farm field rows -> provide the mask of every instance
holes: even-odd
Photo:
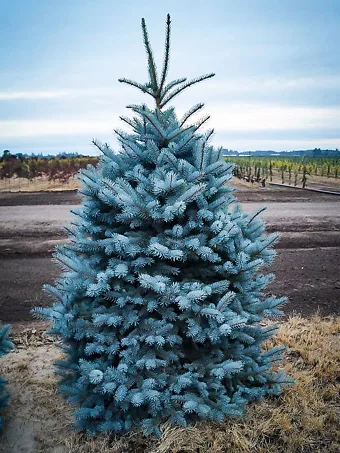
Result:
[[[272,270],[276,273],[277,277],[268,290],[280,294],[288,295],[290,299],[287,309],[288,314],[296,311],[308,316],[319,308],[322,314],[340,313],[338,301],[340,297],[340,277],[338,273],[338,265],[340,253],[340,197],[310,192],[285,189],[276,189],[250,190],[240,185],[237,195],[239,200],[243,202],[245,210],[253,211],[260,206],[267,205],[268,209],[261,216],[267,222],[268,231],[281,231],[281,240],[277,247],[278,254]],[[62,227],[70,218],[70,209],[78,204],[80,199],[75,191],[63,192],[20,194],[0,194],[0,284],[3,289],[0,299],[0,305],[3,321],[14,323],[32,323],[28,310],[35,305],[46,305],[50,302],[40,288],[45,283],[51,283],[60,271],[49,259],[55,245],[66,240]]]
[[[11,155],[4,158],[0,159],[0,191],[30,191],[53,190],[74,189],[80,186],[74,176],[79,170],[90,164],[96,165],[98,161],[97,157],[39,158],[31,158],[19,157],[15,155]]]
[[[251,183],[258,182],[265,180],[266,184],[271,182],[285,184],[295,187],[303,187],[320,189],[325,190],[332,190],[340,192],[340,158],[302,157],[275,157],[237,156],[233,157],[229,156],[224,159],[234,164],[234,175],[241,180],[245,180]]]
[[[292,187],[307,187],[340,192],[340,159],[336,157],[291,157],[269,156],[265,157],[255,156],[225,156],[226,161],[234,164],[234,175],[241,181],[247,181],[254,186],[254,182],[260,183],[264,178],[267,185],[271,182],[276,183],[288,184]],[[79,182],[74,177],[78,170],[85,167],[89,164],[97,165],[98,157],[48,158],[27,158],[21,159],[12,155],[9,160],[0,160],[0,192],[21,192],[73,190],[80,187]]]

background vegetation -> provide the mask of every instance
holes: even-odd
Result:
[[[95,164],[99,161],[97,157],[81,156],[70,156],[64,155],[53,157],[29,157],[22,155],[12,155],[9,151],[5,150],[0,161],[0,179],[17,177],[32,180],[39,177],[46,177],[51,181],[58,179],[65,183],[77,173],[79,169],[86,167],[89,164]]]
[[[278,182],[304,188],[319,179],[327,180],[333,184],[340,181],[340,157],[329,156],[319,157],[311,156],[307,154],[298,156],[284,156],[280,155],[268,156],[259,156],[255,154],[247,156],[243,155],[225,156],[226,161],[235,163],[234,176],[252,182],[260,182],[264,179],[268,182]],[[29,189],[44,190],[58,186],[72,188],[78,187],[72,181],[79,169],[84,168],[89,164],[97,165],[99,157],[76,155],[78,154],[62,154],[55,156],[29,156],[21,154],[12,154],[6,149],[0,159],[0,190],[25,190]]]
[[[334,157],[308,157],[304,156],[300,157],[264,156],[255,157],[253,156],[227,156],[224,160],[235,163],[234,174],[236,177],[249,180],[260,181],[264,178],[270,182],[277,179],[283,184],[306,187],[309,177],[315,176],[338,179],[340,174],[340,158]]]

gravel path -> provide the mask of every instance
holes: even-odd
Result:
[[[62,233],[62,227],[72,219],[71,209],[76,209],[78,205],[36,205],[32,206],[0,206],[0,237],[5,238],[25,236],[34,236],[38,235],[45,236]],[[325,230],[337,230],[340,226],[340,203],[328,201],[321,203],[317,202],[303,203],[305,202],[287,203],[283,202],[279,203],[275,202],[266,204],[268,208],[261,215],[271,229],[275,226],[278,231],[286,231],[290,226],[292,231],[318,228],[322,227]],[[265,203],[243,202],[243,209],[247,212],[254,212]],[[300,221],[303,216],[303,222]]]

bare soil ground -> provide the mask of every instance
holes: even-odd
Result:
[[[258,184],[250,185],[252,184],[233,178],[233,185],[236,191],[237,197],[241,202],[283,202],[288,203],[302,201],[300,202],[320,201],[336,201],[339,197],[325,193],[316,193],[305,190],[300,190],[292,188],[275,188],[268,186],[263,188]],[[0,206],[16,206],[39,205],[71,205],[78,204],[81,198],[76,189],[70,190],[51,191],[21,192],[0,192]]]
[[[320,175],[316,176],[312,174],[307,174],[307,188],[312,188],[326,190],[333,190],[339,192],[340,190],[340,178],[321,176]],[[282,183],[281,171],[274,170],[273,175],[273,182]],[[299,173],[297,180],[297,186],[302,188],[302,172]],[[284,178],[284,184],[289,184],[289,179],[287,172]],[[295,177],[292,173],[290,184],[294,186],[294,181]]]
[[[268,205],[268,210],[261,216],[265,219],[269,231],[281,231],[281,240],[277,247],[277,258],[271,270],[276,274],[276,278],[267,291],[289,297],[286,314],[296,312],[308,317],[318,309],[322,315],[340,314],[340,197],[299,190],[275,188],[250,188],[238,183],[237,188],[237,197],[243,203],[246,210],[253,210],[258,206]],[[17,325],[33,323],[29,311],[34,306],[46,306],[51,303],[42,290],[43,283],[52,283],[59,273],[59,269],[51,262],[50,257],[55,245],[67,241],[61,226],[68,221],[69,209],[80,203],[80,198],[76,191],[62,192],[10,193],[0,193],[0,312],[2,321]]]

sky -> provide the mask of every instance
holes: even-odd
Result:
[[[97,155],[97,149],[90,143],[93,138],[110,143],[115,150],[119,148],[113,129],[118,128],[126,129],[118,116],[130,114],[125,105],[146,102],[151,108],[153,99],[133,88],[118,82],[118,78],[126,77],[143,83],[147,81],[147,66],[140,25],[141,18],[145,16],[153,49],[159,68],[162,63],[166,14],[171,13],[172,30],[169,80],[184,77],[192,78],[215,71],[216,76],[189,89],[172,101],[180,117],[192,106],[200,102],[205,104],[204,112],[211,115],[207,128],[214,128],[213,145],[236,150],[286,150],[320,148],[340,148],[340,0],[219,0],[173,1],[59,0],[0,0],[0,153],[6,148],[12,152],[53,154],[71,152]]]

